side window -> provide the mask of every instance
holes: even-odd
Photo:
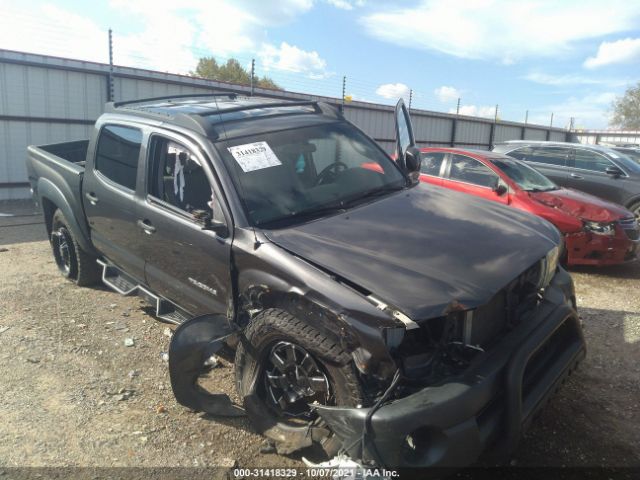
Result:
[[[608,167],[615,166],[608,159],[598,153],[587,150],[579,149],[575,149],[575,168],[599,172],[605,172]]]
[[[452,155],[449,179],[456,180],[484,187],[493,188],[498,180],[498,176],[490,169],[477,160],[463,155]]]
[[[216,214],[216,200],[205,172],[199,161],[189,149],[181,144],[159,136],[152,136],[150,150],[150,167],[148,193],[152,196],[190,214],[197,210],[202,210]]]
[[[507,154],[509,156],[516,159],[525,161],[527,160],[531,160],[533,150],[532,148],[527,146],[527,147],[518,148],[518,149],[512,151]]]
[[[429,152],[422,155],[421,173],[434,176],[440,176],[440,170],[446,153],[440,152]]]
[[[111,125],[102,127],[98,141],[95,164],[95,169],[110,180],[131,190],[135,190],[139,156],[142,138],[142,132],[135,128]]]
[[[528,161],[564,167],[568,156],[569,150],[561,147],[538,147],[533,149],[532,155],[527,158]]]

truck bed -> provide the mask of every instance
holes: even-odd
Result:
[[[38,199],[41,192],[43,199],[55,197],[54,203],[63,210],[66,218],[72,215],[82,224],[78,227],[85,232],[87,231],[84,221],[84,209],[82,203],[82,181],[89,140],[81,140],[38,146],[27,146],[28,154],[26,163],[30,185],[34,193],[34,198]],[[46,209],[46,204],[41,206]]]

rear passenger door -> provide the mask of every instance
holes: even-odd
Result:
[[[622,203],[625,201],[626,193],[624,189],[624,180],[625,176],[619,177],[613,176],[606,173],[606,169],[610,167],[618,167],[611,160],[597,152],[587,149],[579,148],[575,148],[573,156],[573,165],[570,169],[568,186],[617,203]]]
[[[445,176],[442,182],[443,186],[456,190],[471,194],[485,199],[505,204],[508,204],[508,193],[504,192],[501,196],[495,191],[500,179],[495,172],[478,160],[465,155],[455,154],[450,154]]]
[[[509,156],[527,162],[534,168],[560,186],[568,186],[568,171],[571,149],[567,147],[555,146],[526,146],[508,153]]]
[[[87,165],[83,182],[83,204],[91,232],[92,241],[96,248],[113,263],[138,280],[144,279],[144,260],[141,248],[141,236],[136,224],[136,201],[135,196],[143,133],[140,129],[131,126],[112,124],[105,124],[100,129],[94,149],[93,165]]]
[[[442,176],[444,175],[446,164],[444,160],[447,155],[445,152],[426,152],[421,154],[422,160],[420,174],[420,180],[423,182],[441,186],[443,181]]]
[[[196,217],[206,214],[227,224],[230,232],[231,228],[230,218],[222,201],[223,197],[210,167],[197,145],[182,137],[167,132],[151,134],[147,147],[146,196],[140,201],[137,221],[145,240],[144,250],[146,262],[145,269],[146,282],[154,292],[170,300],[191,314],[226,314],[231,296],[230,254],[232,237],[230,233],[220,235],[211,230],[205,230]]]

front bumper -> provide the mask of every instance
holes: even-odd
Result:
[[[418,467],[464,467],[474,462],[486,449],[502,458],[511,453],[534,415],[560,386],[585,355],[586,350],[581,326],[571,298],[559,287],[552,284],[547,290],[536,314],[504,337],[490,352],[485,352],[463,376],[442,385],[425,388],[416,393],[384,405],[371,416],[367,435],[363,443],[361,439],[370,409],[331,407],[318,407],[318,412],[340,439],[351,457],[373,461],[389,468]]]
[[[640,242],[636,240],[631,240],[622,228],[617,227],[615,236],[599,235],[584,231],[576,233],[567,234],[565,238],[568,255],[568,265],[588,265],[601,266],[621,264],[636,260],[637,256],[640,251]]]

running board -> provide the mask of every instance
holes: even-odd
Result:
[[[136,295],[142,298],[155,307],[155,316],[165,321],[178,325],[192,317],[189,314],[168,300],[160,297],[139,284],[131,277],[116,267],[105,262],[99,259],[97,262],[103,269],[102,276],[102,280],[105,285],[124,296],[131,296]]]

